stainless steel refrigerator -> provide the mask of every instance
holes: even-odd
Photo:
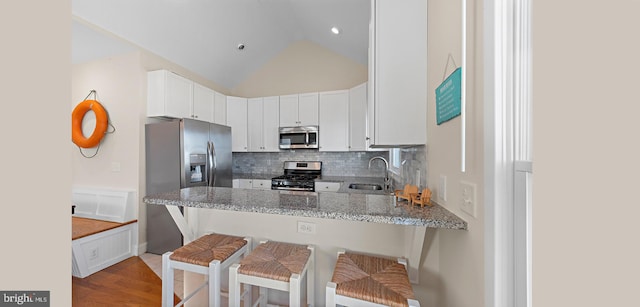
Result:
[[[184,119],[171,121],[145,124],[146,166],[146,194],[152,194],[177,190],[181,188],[199,186],[232,187],[232,166],[231,127],[190,119]],[[165,206],[153,205],[147,205],[146,209],[147,223],[147,252],[157,254],[174,250],[182,245],[183,241],[182,235],[167,210]]]

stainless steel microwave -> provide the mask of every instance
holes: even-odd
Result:
[[[279,149],[319,149],[318,139],[319,141],[318,132],[318,126],[304,126],[300,127],[279,127]]]

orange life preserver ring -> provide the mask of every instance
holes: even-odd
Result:
[[[75,107],[72,113],[72,141],[78,146],[84,148],[91,148],[98,145],[106,133],[108,124],[108,116],[106,111],[102,105],[96,100],[84,100]],[[82,131],[82,122],[85,115],[90,109],[95,113],[96,121],[95,129],[89,138],[85,137]]]

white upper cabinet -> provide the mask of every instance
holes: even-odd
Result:
[[[299,94],[298,111],[299,126],[306,126],[319,125],[319,95],[316,91],[315,93],[309,93]]]
[[[284,95],[280,96],[280,110],[279,108],[280,126],[285,127],[298,126],[298,93],[293,95]]]
[[[264,151],[273,152],[280,151],[279,144],[279,96],[273,96],[269,97],[263,97],[263,117]]]
[[[371,146],[386,147],[426,144],[427,94],[427,21],[427,0],[405,0],[401,1],[381,0],[372,0],[370,31],[369,66],[369,108],[368,121]]]
[[[318,125],[318,101],[319,97],[317,92],[313,93],[310,93],[287,95],[280,96],[280,127],[305,126]]]
[[[178,75],[167,70],[156,70],[147,73],[147,116],[152,117],[189,118],[225,125],[227,125],[226,96],[198,83]]]
[[[247,104],[248,112],[247,116],[248,120],[248,151],[253,152],[275,152],[279,151],[278,141],[279,137],[278,133],[279,123],[279,96],[271,96],[273,97],[254,98],[248,99]]]
[[[156,71],[151,71],[147,73],[147,116],[152,117],[162,117],[185,118],[191,117],[191,107],[193,99],[193,82],[185,78],[166,70],[158,70]]]
[[[319,128],[320,132],[319,139],[319,151],[349,151],[349,90],[341,90],[339,91],[320,92],[319,97]]]
[[[227,96],[227,125],[231,127],[232,131],[232,152],[246,152],[248,148],[247,127],[247,114],[247,98]]]
[[[227,109],[226,95],[216,92],[215,93],[214,102],[214,106],[213,121],[214,123],[223,125],[227,125]]]
[[[208,122],[214,122],[214,104],[215,96],[216,92],[206,87],[194,82],[193,93],[193,102],[191,106],[191,110],[190,117],[196,119]]]
[[[366,126],[367,128],[367,84],[366,82],[349,90],[349,151],[367,151],[368,146]]]

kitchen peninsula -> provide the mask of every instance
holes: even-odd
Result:
[[[331,277],[330,273],[335,261],[336,252],[342,249],[407,258],[411,283],[419,283],[419,273],[424,261],[423,254],[428,254],[431,242],[428,230],[458,231],[467,229],[466,222],[438,204],[428,207],[410,206],[404,202],[395,202],[393,195],[328,192],[304,192],[213,187],[192,187],[170,192],[144,196],[145,204],[166,206],[184,237],[185,244],[208,232],[215,232],[254,237],[255,242],[262,240],[278,240],[302,244],[315,244],[317,253],[316,266],[316,288],[318,304],[323,305],[325,284]],[[184,217],[180,212],[179,207],[185,208]]]
[[[217,187],[194,187],[143,197],[146,204],[202,208],[285,215],[329,219],[420,226],[436,228],[461,229],[466,229],[467,223],[436,203],[431,207],[410,206],[404,202],[395,202],[393,195],[367,194],[359,193],[307,192],[264,190],[240,189]]]

